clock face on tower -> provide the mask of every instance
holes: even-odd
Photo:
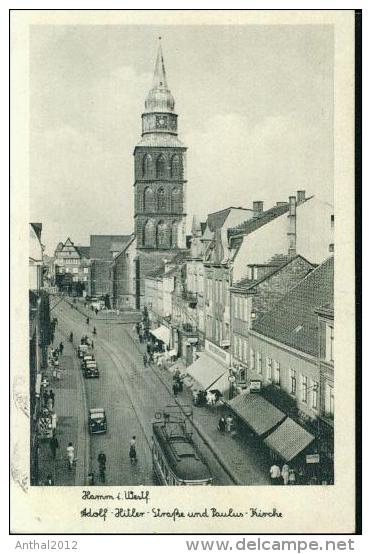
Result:
[[[159,115],[161,116],[156,115],[156,128],[159,129],[166,128],[167,126],[167,117],[165,116]]]

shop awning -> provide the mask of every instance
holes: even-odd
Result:
[[[202,352],[197,360],[187,368],[187,374],[193,378],[199,384],[201,389],[206,390],[212,388],[218,388],[216,385],[218,380],[228,371],[226,367],[213,358],[205,352]]]
[[[264,443],[279,456],[285,461],[288,462],[292,460],[310,444],[315,438],[315,437],[289,417],[283,421],[278,428],[265,438]]]
[[[151,329],[150,332],[154,337],[163,342],[166,344],[170,344],[170,338],[171,336],[170,329],[162,325],[156,329]]]
[[[286,417],[285,414],[257,393],[246,392],[238,395],[227,403],[234,413],[247,423],[247,424],[256,434],[260,436],[266,433],[282,421]]]

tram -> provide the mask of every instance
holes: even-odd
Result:
[[[175,414],[168,410],[163,413],[156,412],[152,427],[153,432],[152,457],[153,471],[157,480],[160,485],[171,486],[187,485],[194,486],[200,486],[211,485],[213,478],[207,465],[193,440],[191,431],[187,429],[187,423],[186,418],[182,415],[179,409],[179,413]]]

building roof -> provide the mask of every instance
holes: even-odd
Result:
[[[162,262],[156,267],[151,271],[146,274],[146,277],[152,278],[156,278],[164,276],[165,274],[169,276],[170,273],[173,269],[177,271],[179,270],[182,263],[186,260],[189,255],[189,250],[180,250],[171,256],[171,252],[169,252],[169,256],[163,258]]]
[[[255,287],[266,280],[272,276],[277,274],[284,268],[299,258],[303,259],[303,260],[308,263],[312,268],[316,267],[312,264],[301,255],[297,255],[291,258],[288,256],[277,257],[277,264],[274,257],[266,264],[258,264],[261,266],[263,265],[267,269],[266,274],[258,279],[250,279],[247,277],[243,278],[230,288],[233,291],[239,291],[244,292]]]
[[[88,258],[90,257],[90,246],[78,246],[76,247],[81,257]]]
[[[135,147],[150,147],[171,148],[178,147],[185,148],[185,145],[179,140],[177,136],[171,134],[159,133],[158,134],[154,133],[147,133],[142,137],[140,141]]]
[[[90,235],[90,255],[91,259],[111,260],[112,258],[111,247],[113,243],[121,243],[121,250],[125,245],[131,239],[132,235]]]
[[[257,218],[249,219],[235,227],[228,230],[229,236],[241,235],[241,234],[245,235],[250,233],[256,230],[283,214],[287,212],[289,208],[289,204],[284,204],[286,205],[275,206],[261,213]]]
[[[292,289],[276,304],[272,310],[254,322],[252,329],[260,334],[313,356],[318,356],[318,318],[316,310],[325,303],[333,301],[334,291],[334,261],[332,256],[311,272]]]

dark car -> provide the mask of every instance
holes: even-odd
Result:
[[[107,421],[104,408],[93,408],[89,410],[89,429],[91,434],[103,433],[107,432]]]
[[[84,377],[89,378],[99,378],[99,370],[95,361],[89,361],[91,362],[86,362],[83,368],[84,373]]]

